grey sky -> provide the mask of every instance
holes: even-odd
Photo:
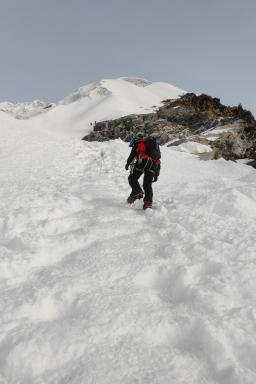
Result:
[[[0,100],[23,101],[38,99],[56,101],[62,98],[80,86],[100,79],[124,76],[138,76],[155,81],[165,81],[184,89],[198,93],[206,93],[220,98],[223,103],[233,105],[241,103],[256,115],[256,78],[255,74],[256,62],[255,42],[256,38],[256,0],[55,0],[0,0],[1,7],[0,18],[1,53],[0,68]]]

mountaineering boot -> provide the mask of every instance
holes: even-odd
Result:
[[[148,208],[152,208],[152,202],[148,201],[144,201],[143,210],[144,208],[144,210]]]
[[[135,200],[143,198],[143,192],[141,192],[143,191],[132,194],[128,197],[127,202],[128,204],[132,204],[136,201]]]

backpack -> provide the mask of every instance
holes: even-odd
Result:
[[[145,142],[145,145],[146,149],[145,153],[153,159],[158,160],[160,160],[161,156],[161,154],[160,150],[159,145],[154,137],[147,137],[144,142]]]

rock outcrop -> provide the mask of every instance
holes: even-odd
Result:
[[[251,112],[243,109],[241,105],[234,107],[226,106],[221,104],[219,99],[204,95],[198,96],[192,93],[188,93],[175,100],[167,100],[163,101],[163,105],[153,113],[137,115],[130,115],[114,120],[99,122],[95,124],[93,132],[83,138],[84,140],[93,141],[102,141],[119,138],[128,141],[132,134],[140,132],[147,134],[154,135],[158,140],[160,144],[170,143],[170,145],[176,145],[181,142],[191,140],[210,145],[213,149],[212,158],[217,158],[222,157],[233,160],[248,157],[252,159],[256,158],[255,152],[256,144],[256,122]]]

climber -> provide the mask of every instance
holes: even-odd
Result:
[[[131,152],[126,162],[125,169],[128,170],[130,165],[133,164],[130,174],[128,178],[129,183],[132,189],[131,193],[127,200],[127,204],[131,204],[135,202],[135,200],[140,199],[144,197],[143,209],[152,208],[153,197],[152,182],[156,182],[158,179],[160,171],[160,163],[161,153],[158,145],[155,138],[150,136],[145,138],[142,134],[132,135],[130,142]],[[142,174],[144,174],[143,187],[143,191],[138,181]]]

